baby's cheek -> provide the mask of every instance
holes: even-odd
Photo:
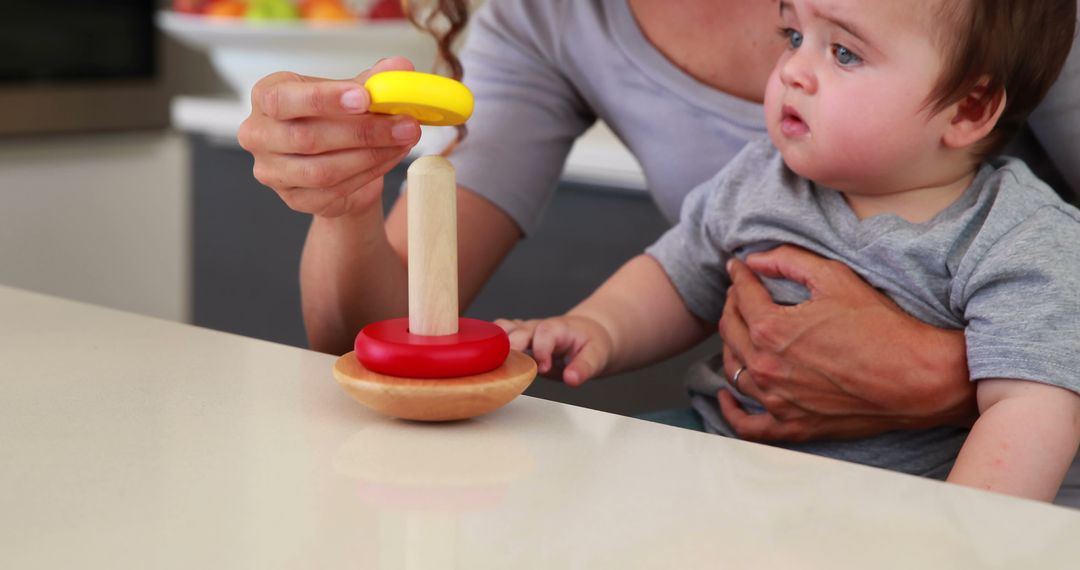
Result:
[[[838,113],[831,123],[833,127],[826,132],[827,140],[823,141],[829,148],[837,166],[843,166],[859,172],[876,172],[890,161],[889,157],[895,156],[900,140],[906,138],[906,133],[898,132],[894,123],[884,121],[870,113],[863,114],[851,113]]]

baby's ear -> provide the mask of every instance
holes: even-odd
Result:
[[[950,123],[943,136],[942,141],[947,147],[957,149],[968,147],[984,139],[995,127],[1005,107],[1006,101],[1006,94],[1003,88],[994,93],[987,93],[987,81],[984,79],[979,81],[966,97],[950,106],[946,111],[952,114]]]

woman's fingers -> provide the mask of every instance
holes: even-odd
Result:
[[[886,431],[925,427],[920,424],[911,424],[902,419],[876,416],[850,415],[831,417],[808,414],[782,421],[769,413],[748,414],[739,404],[732,394],[723,389],[717,395],[721,412],[740,439],[765,442],[772,441],[801,442],[823,439],[856,439],[874,436]]]
[[[740,393],[762,403],[768,402],[776,408],[777,413],[791,413],[794,409],[785,402],[767,394],[757,382],[757,378],[747,364],[732,353],[725,343],[724,354],[724,372],[729,384]]]
[[[718,331],[723,341],[724,363],[724,369],[728,378],[732,377],[737,368],[742,365],[753,351],[753,347],[750,341],[748,328],[742,316],[737,309],[738,304],[735,298],[739,292],[733,288],[728,291],[727,298],[718,327]]]
[[[254,176],[261,183],[274,189],[295,188],[307,188],[324,189],[333,187],[357,175],[385,165],[403,154],[399,146],[386,148],[342,150],[313,156],[283,155],[269,155],[256,162],[253,169]]]
[[[790,245],[783,245],[768,251],[753,254],[747,257],[746,266],[750,271],[773,278],[784,279],[798,283],[807,288],[813,297],[836,292],[845,293],[851,288],[853,282],[863,282],[848,267],[838,262],[818,256],[802,248]]]
[[[725,305],[734,305],[736,310],[744,322],[754,322],[770,316],[778,312],[778,307],[773,301],[768,291],[764,286],[757,275],[744,262],[732,258],[726,266],[733,285],[729,288],[727,301]]]
[[[792,364],[780,358],[794,341],[799,340],[798,332],[814,324],[798,320],[800,306],[789,307],[776,304],[760,280],[747,265],[735,259],[728,265],[733,284],[729,289],[726,306],[721,320],[719,332],[726,343],[731,343],[741,362],[753,370],[759,381],[785,379],[791,375]]]
[[[399,161],[404,157],[407,151],[401,151],[399,157],[395,160],[382,163],[369,170],[358,173],[334,186],[327,188],[291,188],[278,192],[282,200],[293,210],[325,217],[336,217],[351,211],[356,211],[367,207],[381,195],[382,184],[372,188],[372,182],[379,181]]]
[[[252,90],[252,112],[239,128],[238,141],[255,159],[253,173],[258,181],[276,191],[293,210],[324,216],[338,216],[370,206],[374,201],[371,196],[356,191],[362,188],[375,188],[372,183],[398,164],[420,137],[419,123],[411,117],[367,114],[370,98],[363,84],[372,74],[392,70],[413,70],[412,64],[406,58],[391,58],[381,61],[352,80],[336,81],[281,72],[263,78]]]
[[[745,439],[750,439],[746,432],[748,427],[763,421],[762,417],[767,414],[748,414],[741,406],[732,394],[727,389],[722,389],[717,393],[717,397],[722,415],[739,437]]]
[[[719,405],[723,416],[727,421],[740,439],[752,441],[805,441],[812,439],[808,434],[813,433],[798,421],[780,421],[768,413],[748,414],[739,404],[735,397],[726,390],[721,390],[718,394]]]
[[[759,401],[763,398],[762,391],[755,381],[749,362],[757,362],[760,358],[752,340],[750,330],[740,310],[743,303],[747,303],[752,307],[767,307],[772,305],[771,298],[757,277],[742,263],[733,259],[728,268],[734,283],[728,291],[726,301],[718,329],[723,342],[723,372],[734,388],[744,395]],[[731,423],[731,419],[724,411],[724,415]],[[745,296],[748,300],[739,299]]]
[[[253,110],[276,120],[287,120],[305,117],[325,117],[365,113],[370,103],[370,97],[363,85],[370,76],[383,71],[398,70],[413,70],[412,64],[405,58],[396,57],[382,60],[370,69],[363,72],[351,80],[331,80],[309,77],[289,72],[279,72],[263,78],[252,88],[251,101]]]
[[[291,74],[283,80],[277,80],[274,74],[256,84],[252,91],[252,109],[274,120],[282,121],[310,117],[332,117],[366,112],[370,102],[370,96],[361,84],[348,80],[322,80]]]
[[[804,285],[820,272],[821,267],[830,262],[826,259],[813,254],[804,249],[789,245],[782,245],[768,251],[752,254],[747,258],[747,262],[753,271],[776,278],[786,278]]]
[[[414,118],[403,115],[365,115],[331,118],[302,118],[289,121],[253,120],[239,131],[238,140],[246,150],[282,154],[313,155],[352,148],[382,148],[411,146],[418,142],[421,134],[420,126]]]

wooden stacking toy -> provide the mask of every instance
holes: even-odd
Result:
[[[426,156],[415,160],[408,170],[407,202],[409,318],[392,319],[367,325],[356,337],[354,350],[337,359],[333,376],[354,399],[374,410],[398,418],[428,421],[443,421],[470,418],[497,409],[521,393],[536,376],[536,365],[531,357],[510,349],[506,332],[492,323],[458,316],[456,181],[453,165],[441,156]],[[394,97],[423,103],[424,112],[415,114],[424,123],[426,117],[438,116],[442,122],[448,114],[437,112],[439,99],[425,99],[425,94],[405,95],[398,91]],[[471,94],[467,113],[462,113],[460,104],[456,113],[463,122],[471,111]],[[406,114],[408,107],[398,103],[393,110]],[[373,103],[377,101],[376,91],[372,91]]]

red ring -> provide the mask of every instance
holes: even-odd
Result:
[[[458,333],[449,335],[429,336],[411,334],[408,329],[409,318],[399,318],[377,322],[364,327],[356,337],[354,345],[357,358],[364,367],[377,373],[404,378],[454,378],[479,374],[493,370],[503,364],[509,352],[509,340],[504,330],[490,322],[467,318],[459,318]]]

